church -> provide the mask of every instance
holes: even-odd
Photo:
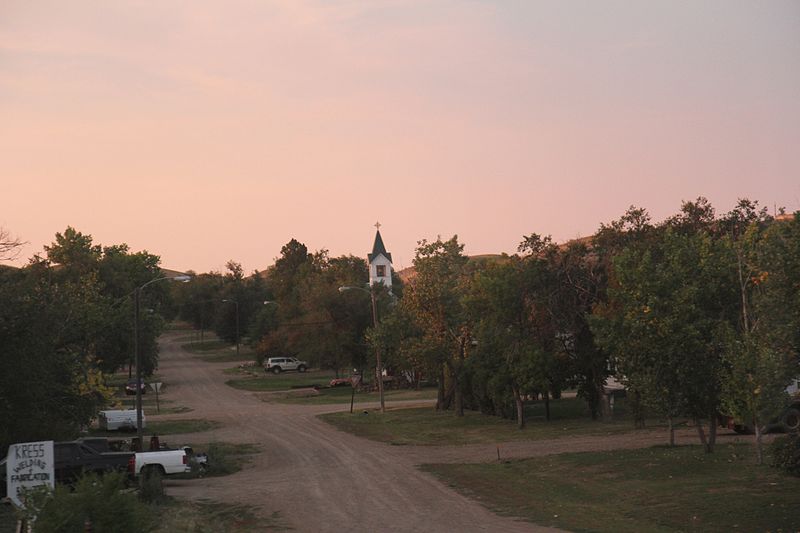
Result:
[[[372,252],[368,254],[369,272],[369,282],[371,286],[377,283],[381,283],[391,291],[392,287],[392,262],[391,253],[387,252],[380,233],[380,223],[376,223],[376,232]]]

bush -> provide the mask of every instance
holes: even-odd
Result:
[[[38,490],[28,494],[30,514],[35,514],[36,533],[55,533],[84,531],[86,523],[90,522],[93,531],[121,533],[139,533],[152,530],[153,525],[148,507],[138,500],[135,492],[126,489],[125,483],[126,477],[121,473],[110,473],[100,477],[94,474],[87,474],[78,479],[73,490],[63,485],[57,485],[54,491],[46,490]]]
[[[787,435],[775,439],[770,447],[772,458],[771,465],[784,470],[792,475],[800,477],[800,437],[797,435]]]
[[[150,504],[154,504],[163,503],[166,497],[163,487],[161,472],[156,468],[146,467],[139,477],[139,497],[141,501]]]

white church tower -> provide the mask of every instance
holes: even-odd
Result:
[[[369,268],[369,278],[370,286],[376,283],[383,283],[391,292],[392,284],[392,263],[391,254],[386,251],[379,229],[381,223],[376,223],[376,233],[372,251],[368,256]]]

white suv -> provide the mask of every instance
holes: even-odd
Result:
[[[297,370],[299,372],[304,372],[308,369],[308,364],[295,358],[287,357],[274,357],[267,359],[264,365],[265,371],[277,374],[281,373],[283,371]]]

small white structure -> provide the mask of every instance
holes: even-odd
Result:
[[[99,427],[104,430],[108,431],[119,430],[133,430],[137,429],[137,417],[136,410],[105,410],[99,412]],[[142,428],[146,428],[146,422],[144,413],[142,413]]]
[[[381,283],[391,291],[392,285],[392,261],[391,254],[386,251],[379,229],[381,223],[376,223],[376,233],[372,253],[368,253],[369,273],[369,280],[370,286],[376,283]]]

